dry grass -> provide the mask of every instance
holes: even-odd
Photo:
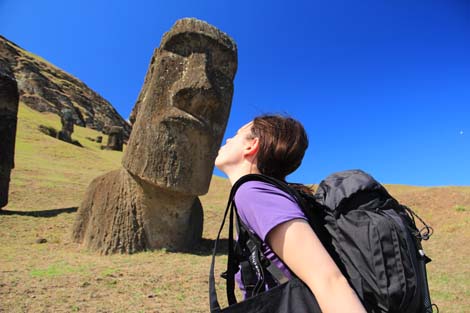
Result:
[[[205,215],[203,242],[193,253],[173,253],[163,250],[127,255],[99,256],[70,241],[70,234],[77,207],[89,182],[95,177],[120,166],[122,153],[98,149],[100,145],[85,138],[100,135],[93,130],[76,127],[72,137],[85,146],[81,148],[50,138],[37,130],[40,124],[60,129],[60,122],[57,116],[49,114],[41,114],[20,105],[16,152],[16,167],[12,174],[9,206],[3,209],[9,214],[0,214],[0,237],[4,243],[0,246],[0,312],[208,312],[208,273],[211,247],[220,223],[229,187],[228,181],[214,176],[208,195],[201,197]],[[424,246],[434,261],[428,266],[433,300],[439,305],[443,313],[470,312],[470,276],[468,264],[469,249],[470,197],[470,187],[449,187],[435,188],[388,185],[389,190],[401,201],[414,209],[434,227],[436,235]],[[222,254],[217,257],[219,274],[223,269],[227,257]],[[223,283],[218,281],[219,295],[223,298]],[[47,239],[46,243],[35,243],[40,238]]]

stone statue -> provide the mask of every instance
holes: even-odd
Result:
[[[163,36],[160,46],[153,55],[144,84],[133,112],[133,129],[122,162],[123,168],[96,178],[90,185],[78,212],[73,234],[76,242],[82,242],[88,247],[106,254],[115,252],[130,253],[142,250],[166,247],[177,250],[190,248],[201,239],[203,224],[203,211],[198,196],[208,192],[214,161],[227,123],[233,92],[233,81],[237,66],[236,44],[229,36],[203,21],[192,19],[183,19],[176,22],[172,29]]]
[[[14,156],[17,121],[17,117],[19,102],[19,94],[16,80],[6,73],[0,72],[0,209],[8,204],[8,197],[10,177],[11,171],[14,167]]]
[[[112,126],[109,131],[108,139],[107,144],[105,148],[109,150],[122,151],[123,151],[123,134],[124,136],[123,128],[119,126]]]
[[[128,145],[122,161],[124,167],[130,172],[160,187],[175,191],[197,195],[206,193],[212,173],[213,162],[222,139],[228,117],[233,90],[233,79],[236,67],[235,45],[228,36],[224,36],[215,28],[194,19],[178,21],[171,31],[163,37],[160,48],[155,51],[145,84],[139,97],[140,101],[139,110]]]
[[[74,120],[72,110],[68,108],[66,108],[61,110],[61,119],[62,129],[58,132],[57,137],[59,139],[66,142],[71,143],[72,143],[72,139],[71,136],[74,130]]]

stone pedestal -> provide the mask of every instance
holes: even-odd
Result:
[[[73,240],[82,243],[89,248],[103,254],[116,253],[132,253],[149,249],[167,248],[177,250],[187,249],[194,245],[202,236],[203,222],[203,214],[201,205],[198,197],[169,192],[164,189],[158,188],[132,175],[124,169],[110,172],[95,179],[90,185],[79,209],[73,232]]]

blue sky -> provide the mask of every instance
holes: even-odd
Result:
[[[89,0],[51,1],[0,0],[0,34],[79,78],[113,104],[123,117],[127,118],[137,98],[154,48],[158,46],[162,35],[181,17],[194,17],[205,20],[231,35],[238,44],[239,62],[231,113],[225,137],[230,136],[242,125],[258,114],[270,112],[289,114],[303,122],[310,136],[310,147],[300,169],[289,179],[307,183],[318,182],[331,172],[353,168],[363,168],[384,183],[419,185],[470,185],[470,2],[466,0],[376,0],[350,1],[341,0],[307,1],[181,1],[95,1]]]

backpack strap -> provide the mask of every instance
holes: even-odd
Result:
[[[215,258],[217,251],[217,247],[220,241],[220,236],[223,229],[228,212],[233,210],[233,207],[231,210],[234,191],[232,187],[229,197],[226,208],[221,225],[219,229],[217,237],[215,242],[212,256],[210,269],[209,276],[209,297],[210,313],[216,313],[221,311],[220,305],[218,301],[217,296],[215,284],[215,277],[214,273],[215,263]],[[227,281],[227,290],[229,284]],[[229,250],[229,257],[230,255],[230,248]],[[232,258],[233,260],[233,255]]]
[[[220,236],[226,221],[227,215],[229,215],[228,254],[227,271],[222,275],[226,280],[226,290],[229,306],[237,302],[234,292],[234,288],[235,282],[234,277],[238,269],[240,262],[235,255],[235,251],[233,235],[233,225],[234,211],[237,216],[237,225],[240,230],[240,234],[245,233],[248,237],[247,241],[250,251],[254,255],[253,260],[255,266],[259,266],[260,280],[254,291],[260,290],[265,281],[265,277],[263,269],[266,269],[272,276],[277,283],[282,283],[288,280],[281,271],[265,257],[262,251],[262,240],[254,234],[250,232],[248,228],[243,223],[239,217],[233,200],[236,192],[241,185],[246,182],[252,180],[257,180],[267,182],[279,187],[279,185],[275,179],[262,175],[250,174],[242,177],[234,184],[231,190],[223,218],[214,246],[211,263],[209,277],[209,295],[210,313],[222,312],[219,304],[215,284],[215,257],[217,252],[217,248],[220,241]]]
[[[264,274],[263,270],[265,270],[271,275],[275,285],[279,285],[288,281],[288,279],[283,272],[264,255],[263,250],[263,241],[257,234],[253,233],[245,223],[241,219],[238,214],[237,208],[232,198],[233,203],[233,207],[237,216],[237,227],[239,231],[239,240],[241,243],[246,245],[250,252],[250,256],[249,261],[254,268],[259,279],[257,286],[262,280],[265,284],[268,278]],[[298,203],[302,199],[298,193],[286,183],[274,178],[268,176],[257,174],[248,174],[239,179],[233,186],[232,190],[235,190],[233,197],[242,184],[248,181],[259,181],[268,183],[275,186],[293,197]],[[253,289],[253,295],[257,294],[261,290]],[[242,272],[243,270],[243,263],[242,265]],[[248,292],[247,295],[251,296]],[[259,286],[260,288],[264,286]]]
[[[262,246],[263,242],[259,237],[259,236],[249,230],[249,229],[238,216],[237,212],[237,220],[240,230],[239,234],[243,234],[243,236],[247,236],[248,238],[239,237],[239,240],[246,241],[246,245],[250,252],[250,260],[256,268],[258,264],[261,269],[266,269],[271,275],[277,285],[284,283],[288,281],[288,279],[283,272],[264,255]],[[255,256],[258,255],[258,257]]]

